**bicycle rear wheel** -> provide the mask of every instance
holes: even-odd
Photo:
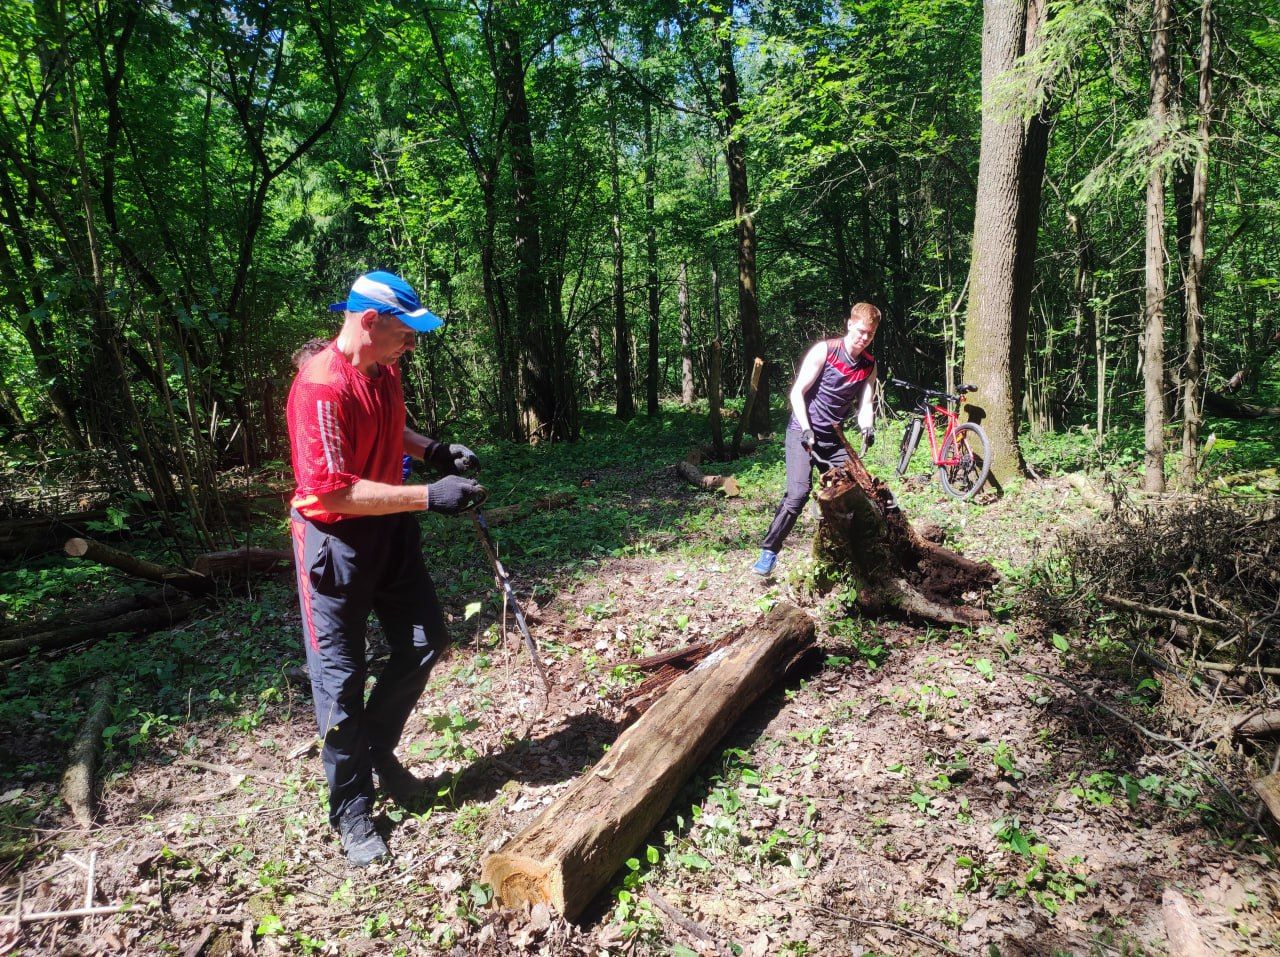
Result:
[[[903,433],[900,445],[900,456],[896,468],[896,474],[901,476],[906,473],[911,458],[918,444],[922,428],[922,419],[917,416],[912,418]]]
[[[955,463],[938,467],[938,477],[945,492],[960,501],[969,500],[984,484],[990,473],[990,446],[984,431],[975,423],[962,423],[943,444],[940,457],[946,461]]]

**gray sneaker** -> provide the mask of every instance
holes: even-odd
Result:
[[[347,812],[339,821],[339,831],[342,845],[349,863],[356,867],[366,867],[388,856],[389,850],[385,842],[376,830],[371,816],[366,809],[358,809]]]

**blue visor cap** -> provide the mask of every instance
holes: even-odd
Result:
[[[423,307],[417,294],[403,278],[389,272],[376,271],[360,275],[353,284],[346,301],[332,304],[329,309],[336,312],[346,311],[359,312],[371,309],[379,313],[394,316],[419,333],[434,331],[444,325],[443,320]]]

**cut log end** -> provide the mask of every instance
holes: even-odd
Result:
[[[544,904],[555,908],[557,912],[564,914],[566,905],[563,882],[557,870],[548,866],[545,862],[526,856],[498,852],[488,857],[483,863],[481,880],[493,888],[495,896],[507,906],[516,908]]]

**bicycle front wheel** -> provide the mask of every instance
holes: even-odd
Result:
[[[904,430],[900,445],[900,456],[896,468],[896,474],[900,476],[904,475],[908,468],[909,462],[915,450],[919,440],[922,428],[922,421],[920,417],[913,417]]]
[[[945,464],[937,466],[939,479],[945,492],[955,498],[962,501],[972,498],[987,480],[990,470],[990,449],[987,437],[981,427],[973,423],[963,423],[945,440],[940,456]]]

